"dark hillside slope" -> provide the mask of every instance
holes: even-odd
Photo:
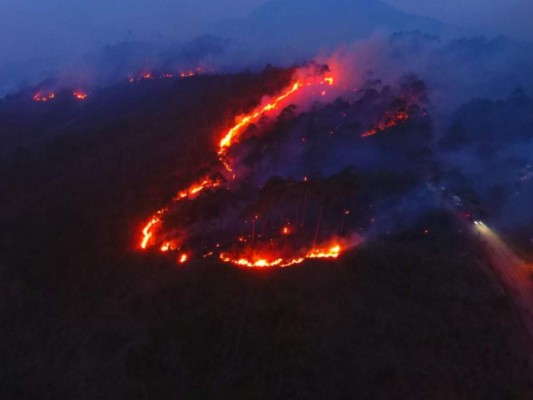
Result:
[[[482,271],[483,261],[471,240],[458,234],[458,227],[445,215],[428,213],[420,223],[438,227],[427,236],[420,235],[420,226],[394,239],[375,239],[336,263],[313,262],[287,270],[250,271],[213,263],[195,263],[179,268],[173,259],[133,250],[138,230],[150,212],[167,201],[189,168],[203,164],[212,145],[213,136],[238,112],[253,107],[265,93],[273,93],[288,82],[291,71],[268,70],[259,75],[212,76],[183,80],[120,85],[100,91],[62,120],[58,103],[36,111],[33,104],[14,99],[2,103],[0,111],[26,138],[23,145],[18,142],[0,166],[0,291],[1,354],[0,385],[4,399],[288,398],[295,399],[391,398],[472,399],[527,398],[528,391],[525,358],[526,346],[504,293]],[[60,117],[48,119],[48,112],[58,112]],[[43,132],[48,132],[40,141],[32,139]],[[23,128],[33,122],[40,130]],[[15,144],[16,131],[8,143]]]

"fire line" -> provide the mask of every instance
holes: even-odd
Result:
[[[328,74],[320,79],[315,78],[298,80],[282,93],[266,104],[241,117],[222,137],[219,142],[217,154],[222,165],[228,172],[234,172],[227,158],[227,154],[231,147],[240,142],[247,128],[268,113],[281,110],[285,106],[285,102],[303,89],[311,86],[324,87],[333,86],[334,78]],[[218,257],[224,262],[231,263],[238,266],[263,268],[268,267],[286,267],[302,263],[305,259],[320,258],[327,258],[334,259],[339,257],[343,249],[339,243],[323,247],[314,247],[302,256],[291,258],[276,257],[275,259],[267,256],[255,256],[251,258],[233,256],[226,252],[221,252]],[[144,250],[157,244],[157,232],[168,209],[164,208],[156,212],[143,227],[140,248]],[[198,182],[192,184],[187,188],[178,192],[172,202],[177,202],[191,198],[206,190],[220,187],[223,182],[209,178],[203,178]],[[181,252],[178,258],[178,263],[184,263],[190,260],[190,254]],[[163,242],[160,246],[160,251],[165,252],[171,250],[171,242]],[[282,234],[289,235],[291,230],[287,227]],[[319,91],[323,95],[325,88]]]

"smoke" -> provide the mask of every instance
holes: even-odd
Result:
[[[274,143],[259,144],[253,139],[243,145],[238,156],[255,175],[253,179],[258,184],[264,183],[264,178],[272,175],[290,179],[300,179],[305,176],[330,177],[348,168],[361,173],[372,171],[411,173],[424,168],[427,176],[417,175],[418,184],[399,197],[395,192],[387,194],[379,201],[385,205],[380,214],[388,216],[390,226],[405,227],[407,221],[414,221],[428,211],[458,200],[455,210],[477,218],[487,218],[500,229],[530,231],[533,221],[533,210],[530,205],[533,189],[532,167],[533,163],[533,109],[532,105],[533,81],[529,71],[533,70],[532,45],[503,38],[463,38],[446,41],[435,36],[414,32],[390,35],[378,34],[331,52],[325,51],[315,59],[329,66],[335,75],[337,85],[347,90],[337,100],[327,103],[318,102],[309,110],[296,107],[288,110],[274,123],[266,122]],[[406,125],[392,128],[376,142],[355,139],[362,128],[377,124],[395,99],[410,99],[401,108],[412,108],[413,121]],[[429,192],[424,182],[440,186],[438,195]],[[356,92],[350,93],[350,88],[357,88]]]
[[[211,175],[225,178],[224,187],[190,202],[173,206],[164,225],[163,237],[207,248],[226,238],[242,237],[248,231],[245,241],[256,240],[256,230],[260,226],[264,240],[276,240],[279,230],[289,225],[301,232],[296,247],[355,231],[375,234],[377,214],[387,215],[387,226],[401,229],[427,211],[450,201],[463,211],[492,219],[499,227],[533,226],[532,211],[527,205],[531,195],[532,139],[533,45],[501,37],[452,37],[450,29],[437,21],[406,14],[377,1],[312,0],[303,14],[299,0],[269,2],[245,18],[214,25],[204,34],[192,39],[152,41],[132,38],[73,59],[58,60],[32,67],[30,75],[13,65],[2,67],[13,75],[0,84],[0,93],[52,76],[47,88],[99,87],[148,72],[171,73],[200,69],[204,72],[232,72],[262,68],[268,63],[288,67],[313,59],[316,63],[297,71],[295,82],[326,71],[316,66],[325,64],[336,81],[333,89],[314,84],[294,95],[282,110],[254,121],[224,156],[231,160],[234,179],[223,170],[213,170]],[[430,183],[440,190],[428,192]],[[205,215],[203,209],[210,208],[214,213]],[[263,99],[263,107],[273,99]]]
[[[472,0],[467,2],[456,0],[444,0],[437,2],[422,2],[418,0],[387,0],[387,3],[406,11],[436,18],[457,27],[464,26],[473,34],[479,35],[483,32],[494,35],[503,34],[525,40],[533,40],[530,22],[533,15],[533,4],[528,0],[512,0],[503,2],[495,0]]]
[[[178,193],[173,202],[153,218],[143,232],[142,248],[152,244],[164,250],[179,249],[209,256],[219,252],[221,258],[241,265],[256,266],[273,265],[286,266],[301,262],[304,258],[337,257],[343,248],[343,243],[352,243],[351,238],[367,232],[376,222],[375,206],[387,198],[408,195],[421,183],[431,150],[431,120],[425,84],[414,75],[407,75],[391,86],[375,80],[365,82],[356,90],[340,85],[330,89],[335,80],[327,68],[312,64],[295,72],[295,84],[277,97],[265,100],[253,111],[237,119],[235,125],[220,142],[221,163],[214,162],[208,177],[200,179],[188,189]]]
[[[490,39],[483,38],[446,41],[434,36],[414,32],[394,35],[378,34],[331,52],[323,51],[316,59],[328,67],[320,68],[315,64],[297,71],[295,81],[330,71],[335,81],[334,89],[325,91],[319,84],[295,93],[281,111],[252,119],[224,155],[231,163],[230,176],[222,170],[216,172],[226,176],[225,189],[203,194],[192,202],[173,206],[161,232],[161,240],[175,240],[175,231],[184,232],[179,246],[194,248],[205,246],[206,255],[216,245],[238,255],[264,247],[300,249],[356,232],[367,237],[406,230],[431,210],[451,208],[458,214],[491,219],[500,227],[513,228],[530,225],[532,214],[527,204],[531,189],[530,166],[533,162],[530,129],[533,113],[527,93],[533,86],[528,72],[533,66],[529,45],[502,38]],[[214,207],[215,212],[192,222],[189,215],[200,215],[206,207]],[[272,103],[272,99],[264,99],[260,108]],[[290,241],[283,237],[284,229],[291,233]]]
[[[273,121],[266,119],[253,128],[261,132],[267,131],[259,140],[252,130],[249,137],[241,142],[230,154],[237,164],[243,166],[248,172],[247,176],[260,185],[270,176],[300,179],[306,176],[332,176],[351,166],[362,172],[383,169],[394,169],[398,171],[407,171],[417,168],[417,160],[423,152],[419,149],[429,147],[431,136],[428,128],[431,124],[427,109],[429,105],[424,83],[414,76],[406,76],[393,86],[385,85],[379,81],[369,81],[361,85],[357,91],[347,90],[337,90],[327,96],[319,96],[310,107],[300,102],[285,110]],[[406,120],[395,121],[398,115],[405,115]],[[380,139],[386,130],[390,137],[385,140]],[[377,138],[363,137],[374,131]],[[403,138],[398,142],[396,136]],[[247,174],[241,170],[239,175]]]
[[[266,63],[282,66],[297,65],[315,58],[333,67],[335,57],[344,65],[352,58],[351,79],[372,70],[378,79],[394,81],[408,72],[416,72],[432,89],[433,104],[446,103],[450,88],[461,86],[461,92],[452,95],[459,102],[467,101],[470,94],[482,97],[504,96],[529,73],[532,59],[531,45],[500,38],[490,40],[481,38],[452,40],[446,39],[455,35],[454,30],[434,20],[403,12],[380,1],[314,0],[307,2],[304,11],[299,0],[268,2],[246,15],[255,2],[242,0],[223,11],[222,5],[212,1],[200,7],[188,1],[175,5],[154,3],[147,6],[138,0],[131,9],[133,19],[121,14],[106,37],[111,38],[111,43],[94,45],[101,42],[101,34],[95,34],[92,42],[86,37],[93,13],[88,5],[73,4],[79,28],[70,34],[60,33],[74,43],[76,51],[35,54],[31,57],[13,57],[10,63],[0,63],[0,95],[46,80],[57,80],[60,85],[78,85],[105,86],[147,70],[174,72],[201,67],[204,71],[233,72],[245,69],[262,69]],[[60,21],[66,18],[64,9],[53,3],[47,5],[48,12]],[[110,18],[122,8],[118,2],[105,18]],[[52,27],[45,29],[39,21],[44,41]],[[166,14],[157,25],[152,18],[160,14]],[[187,17],[188,27],[180,27],[179,21]],[[196,26],[200,14],[207,23]],[[175,14],[173,28],[167,19]],[[21,23],[29,23],[20,12]],[[118,28],[123,26],[123,35],[118,35]],[[128,25],[138,21],[136,29]],[[406,34],[415,31],[425,34]],[[87,22],[81,17],[88,14]],[[218,23],[228,17],[234,18]]]
[[[485,214],[498,226],[505,229],[514,229],[533,226],[533,213],[530,205],[533,183],[531,172],[533,161],[533,138],[531,131],[533,120],[533,100],[523,90],[515,90],[506,98],[494,101],[486,99],[475,99],[460,107],[452,116],[447,130],[439,143],[439,152],[442,162],[460,171],[470,187],[474,189],[480,199]]]
[[[358,72],[345,78],[353,84],[363,76],[376,78],[386,81],[393,81],[408,73],[416,73],[427,84],[431,91],[431,99],[439,114],[449,113],[465,102],[475,97],[493,99],[505,97],[513,90],[520,86],[530,92],[533,88],[533,81],[529,72],[533,64],[533,45],[514,41],[503,37],[489,39],[484,37],[455,39],[446,41],[437,36],[429,35],[419,32],[409,32],[390,35],[376,34],[369,38],[344,47],[331,53],[324,54],[318,59],[332,66],[341,65],[341,71],[346,65],[353,66],[347,70]]]

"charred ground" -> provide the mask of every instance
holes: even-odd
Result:
[[[3,363],[0,383],[7,398],[246,398],[528,398],[527,345],[505,294],[485,270],[485,260],[477,245],[450,213],[427,208],[404,224],[391,213],[372,233],[373,239],[336,262],[312,262],[286,270],[249,271],[209,261],[178,267],[173,257],[137,252],[134,245],[147,213],[170,199],[183,177],[209,167],[214,155],[204,150],[213,147],[212,132],[219,131],[239,112],[255,107],[264,93],[275,93],[289,83],[293,71],[268,68],[264,73],[127,83],[93,92],[85,103],[66,100],[37,105],[25,93],[4,100],[0,106],[3,148],[0,175],[1,270],[4,299],[1,305]],[[401,196],[425,185],[436,169],[431,153],[431,122],[423,115],[412,124],[371,138],[389,154],[378,171],[346,170],[330,178],[315,176],[317,199],[313,216],[325,200],[334,209],[336,183],[364,187],[364,196],[350,199],[358,206],[376,204],[386,193],[389,200],[379,209],[405,210]],[[297,116],[286,115],[275,123],[279,132],[297,132],[323,124],[324,131],[349,105],[340,102]],[[263,188],[264,196],[290,197],[295,184],[287,176],[271,179]],[[399,172],[389,157],[403,145],[405,151],[414,151],[412,167]],[[384,98],[388,89],[370,82],[364,104]],[[368,127],[351,122],[344,127],[363,133]],[[369,214],[353,213],[364,220],[364,230],[373,223]],[[407,141],[398,137],[415,133],[419,136]],[[419,196],[433,203],[431,192]]]

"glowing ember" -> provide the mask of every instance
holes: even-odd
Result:
[[[198,68],[195,70],[187,71],[176,73],[165,72],[165,73],[144,72],[136,77],[134,76],[130,76],[126,79],[129,83],[133,83],[142,80],[165,79],[169,79],[179,77],[183,78],[187,78],[197,76],[202,69]]]
[[[335,244],[328,247],[320,248],[314,248],[302,257],[288,258],[274,258],[270,256],[262,254],[256,254],[248,258],[239,256],[234,258],[227,253],[220,254],[220,259],[224,262],[233,264],[237,266],[241,266],[251,268],[280,267],[287,267],[303,263],[307,259],[326,259],[331,258],[335,259],[339,257],[343,249],[340,244]]]
[[[55,97],[56,96],[54,92],[45,93],[39,92],[33,95],[33,101],[40,102],[45,102],[53,100]]]
[[[182,264],[186,263],[189,259],[189,258],[188,254],[184,253],[183,253],[178,256],[178,261],[181,265]]]
[[[74,91],[72,94],[76,99],[81,101],[85,100],[88,96],[88,94],[87,93],[80,90],[76,90],[78,91]]]
[[[233,264],[237,266],[252,268],[282,267],[286,267],[297,264],[304,262],[304,258],[289,260],[285,261],[281,258],[275,259],[262,258],[260,257],[252,259],[242,258],[233,258],[225,253],[220,254],[220,259],[224,262]]]
[[[379,123],[377,127],[365,132],[360,136],[365,137],[374,135],[379,132],[381,132],[387,129],[398,125],[408,120],[410,115],[405,111],[401,110],[396,112],[392,118],[386,118],[383,122]]]

